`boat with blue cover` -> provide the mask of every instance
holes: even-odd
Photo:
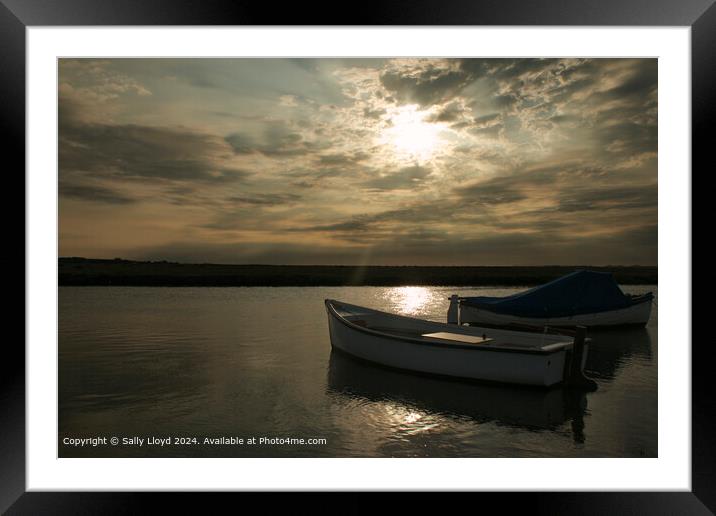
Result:
[[[451,296],[448,317],[448,323],[500,327],[569,327],[584,326],[590,328],[606,328],[630,326],[645,326],[649,320],[654,297],[652,292],[639,295],[624,294],[610,273],[585,270],[579,270],[540,286],[513,295],[501,297],[469,297]]]

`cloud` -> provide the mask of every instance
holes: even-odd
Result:
[[[445,104],[464,92],[469,85],[481,79],[487,79],[496,84],[493,103],[500,108],[512,108],[522,96],[515,93],[522,88],[547,84],[549,78],[557,81],[556,76],[565,70],[564,60],[556,59],[473,59],[451,60],[417,60],[401,62],[383,72],[380,77],[381,85],[401,103],[416,103],[423,107],[427,107],[437,104]]]
[[[127,253],[130,258],[148,260],[163,259],[182,262],[197,262],[197,256],[204,257],[204,261],[212,263],[251,263],[305,265],[353,265],[360,263],[367,265],[433,265],[437,263],[445,265],[525,265],[525,256],[529,256],[531,265],[553,265],[557,264],[582,265],[645,264],[657,265],[656,243],[657,233],[655,225],[638,229],[628,229],[601,236],[583,236],[578,233],[547,238],[537,233],[513,232],[496,233],[477,238],[446,234],[434,231],[393,234],[390,241],[374,245],[350,245],[302,244],[291,241],[269,243],[257,241],[227,242],[174,242],[159,246],[136,248]]]
[[[486,127],[494,124],[494,122],[500,119],[501,115],[498,113],[494,113],[485,115],[478,117],[473,120],[474,127]]]
[[[387,110],[383,108],[372,109],[367,107],[363,109],[363,115],[367,118],[376,119],[376,120],[380,119],[387,114]]]
[[[103,186],[99,185],[65,184],[61,183],[59,187],[59,195],[63,197],[68,198],[94,202],[118,205],[123,205],[135,203],[137,199],[129,196],[116,190]]]
[[[428,230],[434,230],[446,235],[459,233],[468,234],[508,231],[524,234],[551,234],[550,238],[562,238],[571,232],[594,233],[622,232],[625,228],[646,224],[655,217],[657,194],[655,183],[618,185],[600,168],[578,160],[561,164],[534,166],[489,178],[457,185],[437,199],[414,201],[402,207],[369,214],[365,213],[327,224],[317,224],[293,227],[291,231],[329,233],[343,240],[363,244],[393,241],[397,234]]]
[[[240,132],[234,132],[225,137],[225,141],[229,144],[236,154],[243,154],[260,153],[270,157],[292,157],[303,156],[320,150],[322,146],[313,142],[306,140],[300,132],[294,131],[279,124],[271,123],[264,130],[259,139],[248,134]]]
[[[257,144],[252,137],[246,134],[238,133],[232,133],[224,138],[236,154],[249,154],[258,150]]]
[[[426,118],[426,121],[431,122],[455,122],[463,119],[468,111],[463,105],[457,102],[452,102],[442,107],[437,113],[436,113]]]
[[[423,184],[431,177],[431,168],[417,166],[405,167],[395,172],[386,174],[379,177],[362,183],[362,187],[374,190],[398,190],[414,188]]]
[[[384,71],[380,77],[381,85],[401,103],[416,103],[424,107],[444,102],[452,98],[463,89],[472,77],[460,69],[449,65],[447,61],[435,62],[419,60],[406,66]]]
[[[528,198],[527,194],[522,191],[525,185],[522,181],[518,182],[509,177],[498,177],[486,181],[482,181],[461,187],[457,192],[462,200],[477,205],[486,206],[498,204],[508,204],[523,200]]]
[[[81,172],[107,177],[124,177],[151,180],[163,180],[214,183],[223,183],[246,179],[251,173],[232,166],[229,160],[232,152],[220,137],[179,129],[141,126],[132,124],[122,125],[83,124],[63,127],[60,137],[59,152],[59,163],[60,173]]]
[[[493,99],[495,104],[499,108],[508,110],[514,106],[518,101],[518,97],[513,94],[503,94],[499,95],[495,95]]]
[[[367,252],[376,263],[559,263],[594,256],[594,263],[653,263],[656,255],[655,229],[657,221],[657,61],[653,59],[407,59],[222,59],[90,60],[60,65],[59,120],[60,196],[100,204],[114,218],[85,223],[87,204],[61,203],[64,234],[72,234],[72,255],[101,248],[99,234],[123,223],[127,241],[112,244],[112,257],[121,248],[158,259],[253,261],[271,260],[275,263],[349,263]],[[419,156],[395,144],[393,135],[424,134],[428,151]]]
[[[400,225],[402,230],[410,230],[412,225],[440,221],[448,221],[454,207],[445,203],[438,204],[417,202],[407,206],[383,211],[371,214],[361,213],[341,221],[316,225],[295,225],[288,230],[292,232],[325,232],[339,234],[342,239],[349,239],[356,232],[362,232],[355,241],[373,240],[376,235],[384,236],[390,235],[396,223]]]
[[[654,57],[653,59],[642,59],[633,62],[633,66],[629,67],[623,77],[621,83],[601,93],[598,97],[618,100],[623,102],[635,99],[641,103],[650,96],[655,94],[657,86],[658,62]]]
[[[323,225],[303,227],[296,227],[291,229],[291,231],[304,232],[335,232],[348,233],[358,231],[364,231],[369,229],[375,221],[375,219],[371,217],[365,217],[358,216],[347,221]]]
[[[631,185],[603,186],[599,188],[589,187],[576,188],[572,190],[564,190],[559,196],[559,210],[565,212],[590,211],[592,210],[602,212],[606,210],[614,210],[655,209],[658,199],[658,190],[655,184],[649,185]]]
[[[352,166],[357,164],[370,158],[369,154],[362,152],[358,152],[356,153],[342,153],[326,154],[318,156],[318,162],[320,166],[332,167],[347,166]]]
[[[297,194],[286,193],[280,194],[254,193],[254,194],[242,196],[232,196],[225,199],[232,204],[258,206],[274,206],[290,204],[294,203],[301,199],[301,196]]]
[[[239,195],[233,195],[223,198],[216,198],[211,205],[208,218],[202,220],[194,221],[194,226],[198,228],[232,232],[239,231],[259,232],[272,231],[283,225],[286,211],[294,209],[303,202],[303,197],[295,193],[277,193],[243,192]],[[202,203],[205,208],[207,203]]]
[[[130,76],[111,69],[111,60],[75,59],[59,59],[58,64],[59,75],[58,82],[59,112],[61,125],[66,121],[83,122],[96,122],[109,119],[116,114],[118,108],[117,104],[120,99],[127,98],[152,96],[152,92],[139,81]]]
[[[470,133],[481,138],[498,139],[504,127],[502,124],[494,124],[494,125],[479,127],[474,127],[469,129]]]

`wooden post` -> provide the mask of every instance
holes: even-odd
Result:
[[[587,329],[583,326],[577,326],[571,356],[571,361],[566,380],[566,384],[572,387],[589,390],[596,390],[597,386],[595,381],[585,376],[582,369],[582,363],[584,358],[586,335]]]
[[[453,294],[449,299],[450,303],[447,315],[447,323],[460,325],[459,314],[459,296]]]

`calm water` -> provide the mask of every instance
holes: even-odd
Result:
[[[420,377],[366,365],[331,352],[323,299],[330,298],[444,322],[449,294],[506,295],[522,289],[430,287],[192,288],[61,287],[59,291],[59,456],[200,456],[411,457],[657,457],[657,307],[655,303],[648,329],[594,333],[586,370],[600,384],[596,393],[574,394],[558,388],[546,391],[520,388],[487,386]],[[77,446],[62,443],[65,438],[106,437],[107,445]],[[259,444],[261,438],[306,439],[304,444],[273,442]],[[629,293],[657,292],[657,286],[632,286],[623,288]],[[227,438],[228,444],[204,444],[204,438]],[[150,439],[172,439],[171,445],[150,444]],[[122,438],[144,438],[142,446]],[[114,435],[121,444],[110,445]],[[231,437],[245,442],[231,444]]]

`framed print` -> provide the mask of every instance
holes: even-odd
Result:
[[[15,514],[46,512],[57,502],[76,510],[134,510],[141,498],[130,493],[88,494],[81,491],[531,491],[507,503],[585,511],[708,513],[716,504],[712,489],[713,431],[707,351],[692,342],[691,167],[701,167],[712,108],[715,9],[708,1],[662,7],[632,3],[516,8],[419,3],[399,12],[382,5],[345,21],[303,12],[262,13],[255,6],[109,3],[4,1],[0,11],[4,51],[3,116],[11,130],[5,146],[26,172],[25,349],[14,347],[7,359],[3,401],[3,509]]]

